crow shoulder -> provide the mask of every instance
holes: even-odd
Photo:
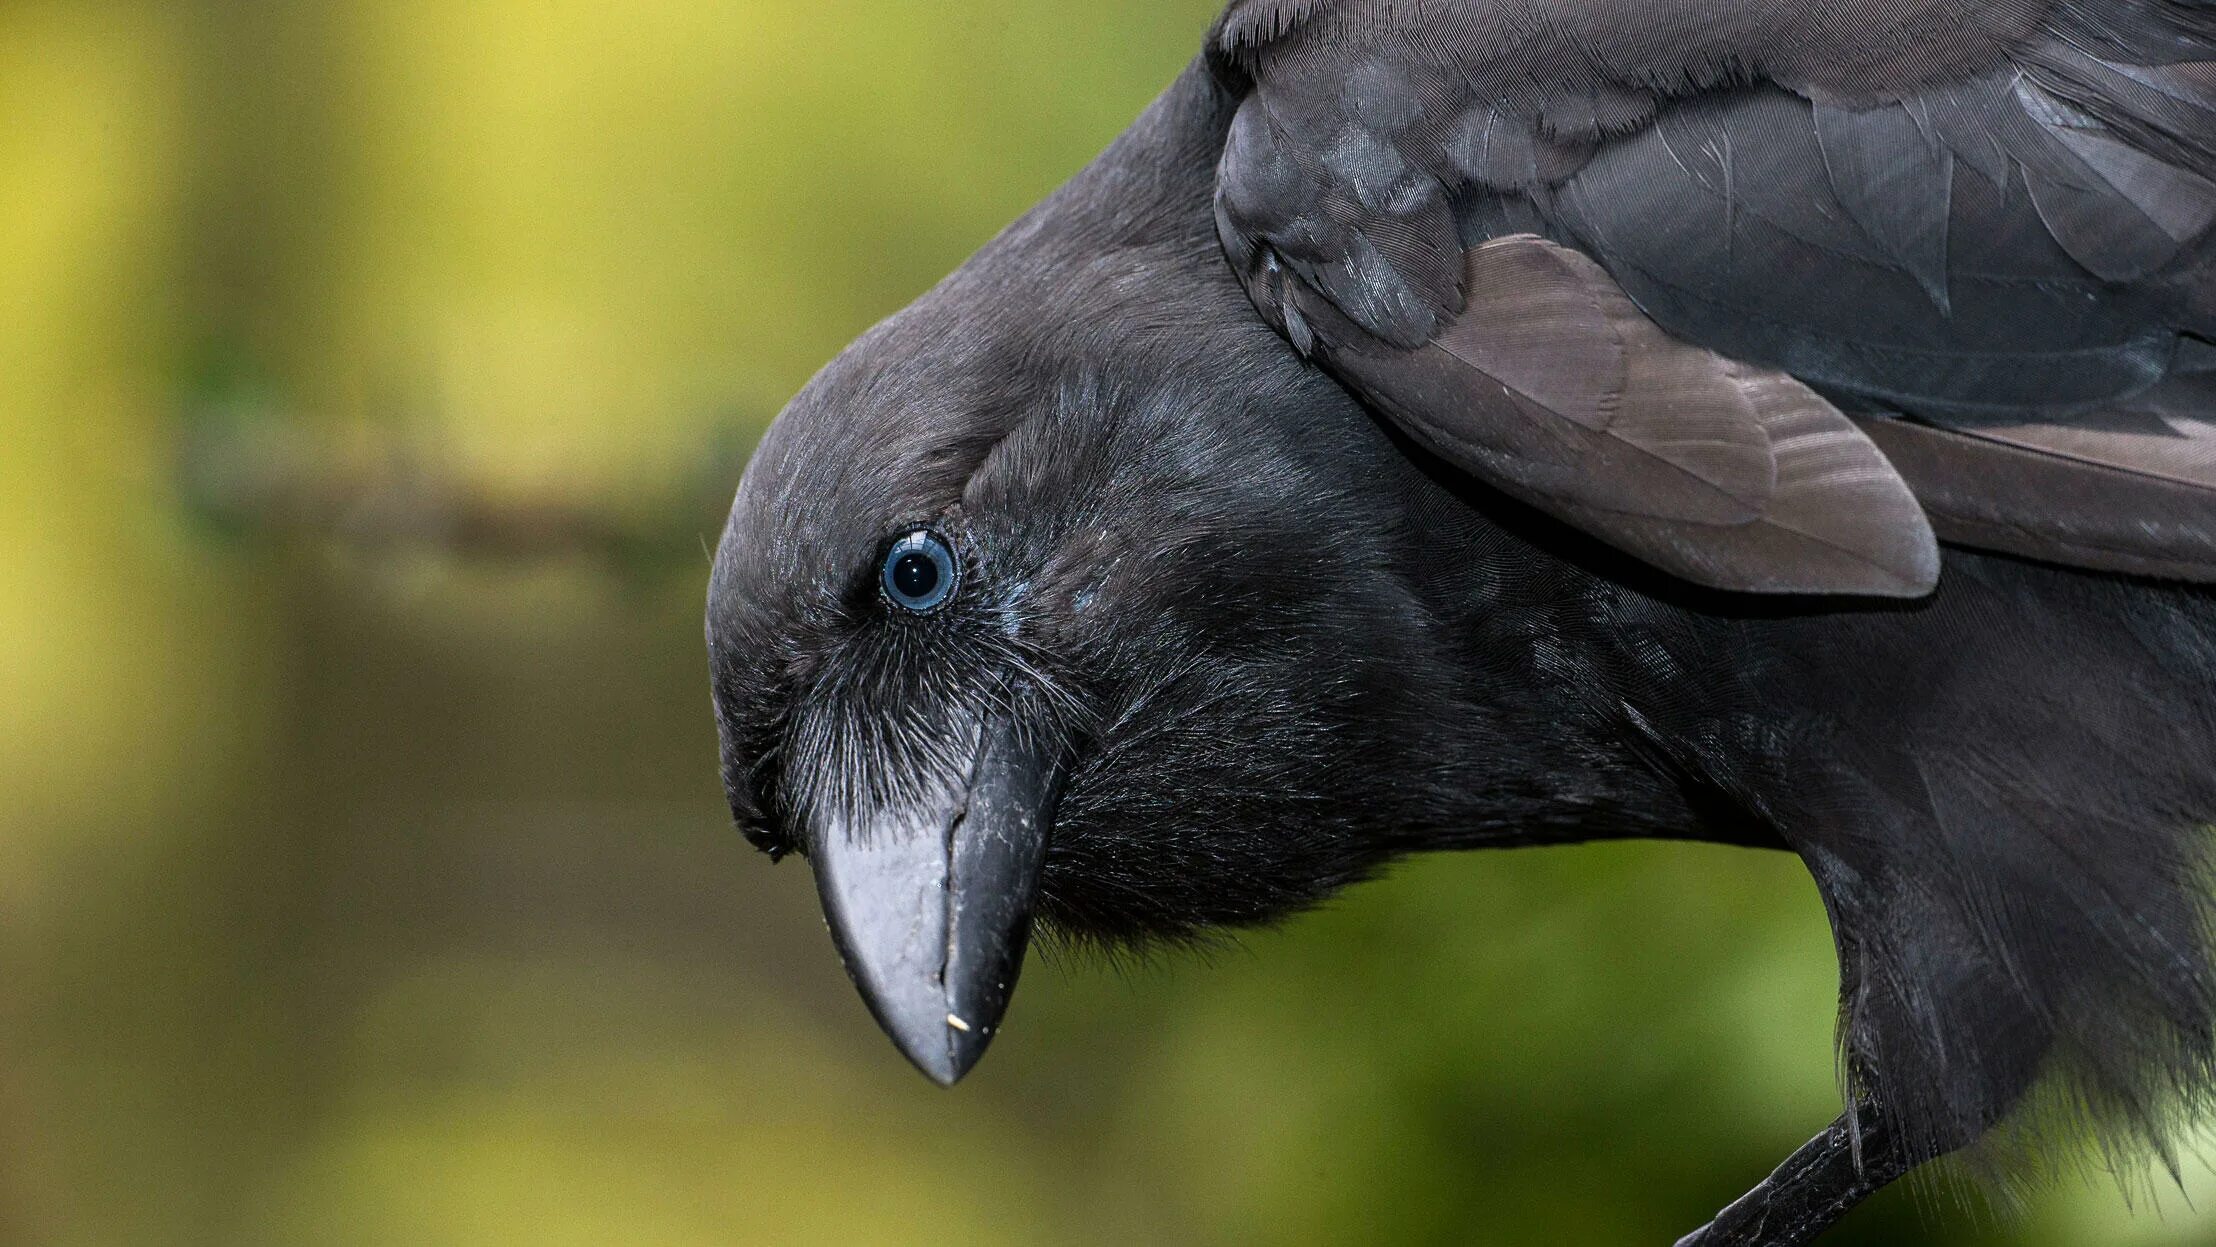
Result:
[[[1944,538],[2070,564],[2194,579],[2216,579],[2216,246],[2216,10],[2142,0],[2032,4],[2009,0],[1854,0],[1837,3],[1599,0],[1570,5],[1494,0],[1409,5],[1372,0],[1245,0],[1223,14],[1209,54],[1240,100],[1217,170],[1217,218],[1226,252],[1264,316],[1388,414],[1489,451],[1475,459],[1425,439],[1469,471],[1680,576],[1730,588],[1870,591],[1854,578],[1810,573],[1809,554],[1842,540],[1837,495],[1691,526],[1678,484],[1744,500],[1775,496],[1783,452],[1760,425],[1765,397],[1817,415],[1829,471],[1903,478]],[[1575,259],[1482,268],[1518,277],[1511,290],[1472,288],[1480,248],[1525,236]],[[1603,386],[1568,410],[1501,371],[1538,358],[1550,376],[1582,372]],[[1752,562],[1719,555],[1754,524],[1787,534],[1823,527],[1816,545],[1765,540]],[[1856,558],[1911,548],[1914,527],[1895,524]],[[1470,307],[1479,300],[1517,308],[1513,331]],[[1716,452],[1769,439],[1768,462]],[[1583,430],[1601,439],[1569,457],[1556,452]],[[1635,434],[1611,426],[1616,412],[1645,412]]]

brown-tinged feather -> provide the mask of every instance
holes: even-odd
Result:
[[[1974,431],[1953,430],[1897,419],[1867,421],[1864,429],[1916,492],[1941,539],[2048,561],[2104,570],[2207,583],[2216,582],[2216,490]]]
[[[1423,443],[1463,469],[1676,575],[1707,586],[1744,591],[1916,596],[1929,591],[1939,573],[1936,544],[1915,500],[1867,438],[1828,402],[1785,374],[1738,363],[1671,338],[1640,314],[1592,260],[1528,234],[1489,240],[1466,257],[1470,310],[1440,340],[1414,351],[1355,349],[1327,355],[1325,362]]]

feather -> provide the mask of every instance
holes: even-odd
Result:
[[[1952,153],[1933,139],[1906,108],[1896,104],[1861,110],[1834,107],[1818,101],[1813,106],[1813,121],[1833,196],[1873,242],[1913,276],[1943,313],[1948,311],[1947,252],[1953,169]]]
[[[2041,150],[2044,160],[2026,160],[2023,167],[2034,205],[2056,240],[2089,271],[2107,282],[2128,283],[2142,279],[2167,265],[2216,218],[2216,185],[2186,170],[2171,166],[2100,131],[2096,125],[2028,82],[2018,82],[2017,93],[2027,115],[2046,129],[2054,141]]]
[[[1949,430],[1904,420],[1868,420],[1863,428],[1913,488],[1941,538],[2053,562],[2181,580],[2216,582],[2216,489],[2205,482],[2131,469],[2117,451],[2127,435],[2054,434],[2042,429]],[[2208,443],[2203,438],[2199,469],[2209,472]]]
[[[1466,257],[1470,310],[1439,339],[1415,352],[1350,349],[1326,356],[1334,371],[1426,445],[1464,469],[1639,556],[1698,583],[1744,591],[1858,593],[1912,596],[1928,591],[1938,572],[1937,550],[1915,500],[1864,436],[1830,405],[1785,374],[1744,366],[1670,338],[1652,325],[1588,258],[1535,237],[1510,235],[1475,248]]]
[[[1946,314],[1904,262],[1880,250],[1833,197],[1811,105],[1775,91],[1691,103],[1664,113],[1655,129],[1611,144],[1566,184],[1553,206],[1555,226],[1601,261],[1648,314],[1670,331],[1728,355],[1784,369],[1817,386],[1938,416],[2107,403],[2159,381],[2176,334],[2138,311],[2131,296],[2105,290],[2052,241],[2019,185],[2014,196],[1975,177],[1958,178],[1952,213],[1964,226],[1950,230]],[[1737,177],[1726,180],[1720,152],[1739,151]]]

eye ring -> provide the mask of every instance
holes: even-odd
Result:
[[[960,563],[950,542],[929,529],[916,529],[897,539],[889,548],[881,564],[879,580],[882,595],[893,606],[908,613],[920,615],[939,610],[953,595],[960,579]]]

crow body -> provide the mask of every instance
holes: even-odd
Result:
[[[2163,1147],[2216,1077],[2216,987],[2206,882],[2216,801],[2216,593],[2203,586],[2216,538],[2210,403],[2197,378],[2210,307],[2200,199],[2216,100],[2216,12],[2198,4],[2021,4],[1738,6],[1686,31],[1676,59],[1618,33],[1627,5],[1586,5],[1590,30],[1514,24],[1518,4],[1234,4],[1198,60],[1106,154],[923,298],[862,338],[792,401],[747,467],[714,568],[707,630],[727,786],[739,821],[762,848],[812,857],[843,955],[881,1022],[934,1078],[959,1078],[999,1023],[1032,913],[1083,938],[1169,941],[1291,914],[1408,852],[1647,836],[1794,851],[1818,883],[1838,942],[1848,1114],[1695,1242],[1800,1242],[1897,1173],[2054,1106],[2121,1146]],[[906,610],[883,576],[892,542],[929,539],[960,566],[945,604]],[[1946,153],[1942,243],[1931,241],[1930,171],[1871,176],[1888,140]],[[1522,312],[1486,320],[1489,293]]]

